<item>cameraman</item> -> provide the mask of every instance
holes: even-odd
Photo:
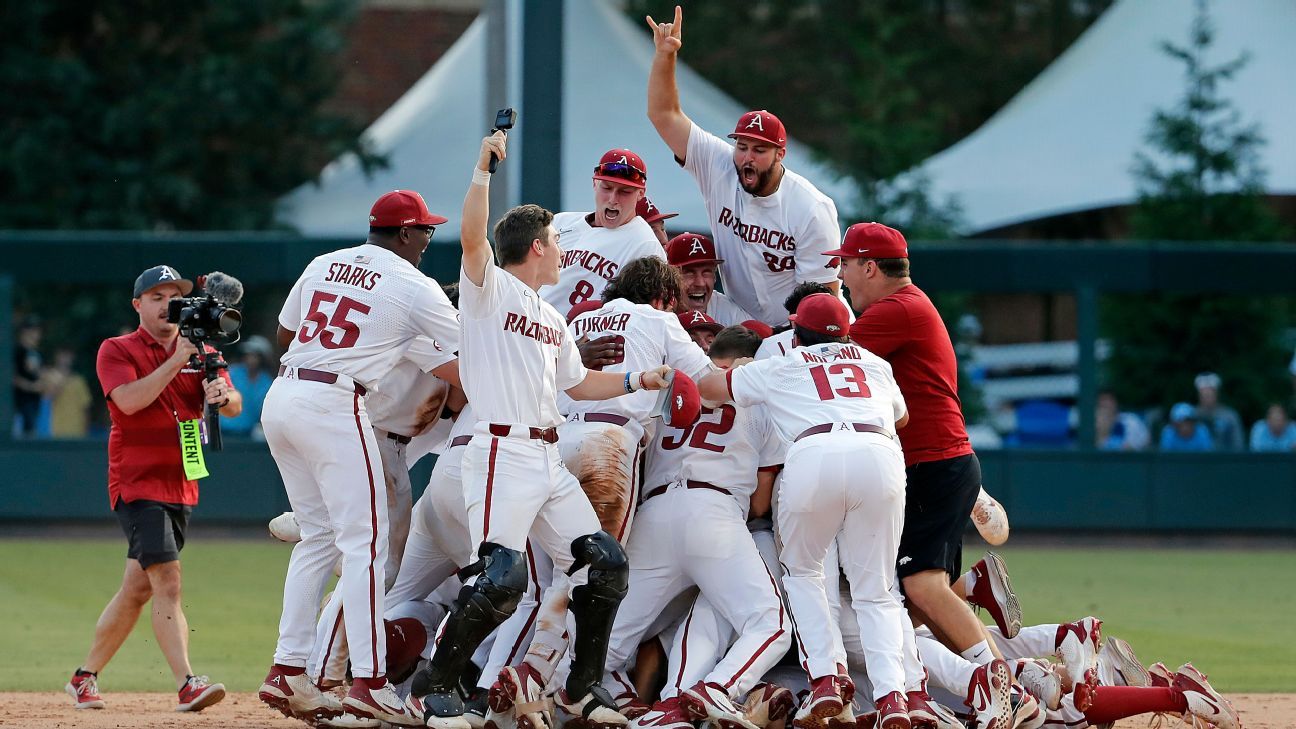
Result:
[[[156,639],[175,677],[179,698],[176,711],[197,711],[220,701],[226,693],[224,687],[192,674],[188,657],[188,627],[181,603],[181,569],[179,560],[189,516],[198,499],[198,482],[187,478],[181,459],[180,421],[202,418],[204,403],[218,404],[222,415],[235,416],[242,410],[242,398],[223,371],[215,381],[205,382],[203,370],[189,367],[190,356],[199,352],[193,343],[179,336],[178,326],[167,321],[168,301],[190,294],[194,284],[170,266],[162,265],[145,270],[135,281],[132,303],[141,323],[135,332],[106,340],[99,349],[96,367],[111,416],[108,481],[110,503],[128,539],[127,559],[121,587],[100,616],[88,656],[65,687],[78,709],[103,708],[104,703],[97,690],[96,676],[118,650],[135,625],[144,605],[152,599],[152,625]]]

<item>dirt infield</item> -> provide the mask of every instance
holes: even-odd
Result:
[[[231,694],[221,703],[199,714],[178,714],[173,711],[175,694],[124,693],[107,696],[108,709],[77,711],[71,707],[69,697],[62,693],[43,692],[39,693],[0,693],[0,726],[28,729],[151,729],[159,727],[266,729],[288,729],[305,726],[299,722],[285,718],[266,707],[251,693]],[[1286,729],[1296,726],[1296,694],[1240,694],[1229,696],[1240,711],[1247,729]],[[1119,722],[1116,729],[1147,729],[1146,717],[1136,717]]]

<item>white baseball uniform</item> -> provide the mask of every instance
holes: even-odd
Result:
[[[724,262],[720,267],[727,293],[741,308],[773,327],[787,322],[789,316],[782,303],[799,281],[829,283],[837,280],[839,261],[820,254],[838,247],[841,235],[834,203],[802,176],[786,169],[776,192],[762,198],[743,191],[733,160],[733,146],[693,124],[690,132],[684,168],[693,176],[704,198],[718,255]]]
[[[784,355],[793,349],[792,341],[794,336],[794,329],[789,329],[772,335],[763,340],[757,350],[754,359],[762,360]]]
[[[745,321],[751,320],[755,318],[730,298],[720,291],[713,291],[705,312],[723,326],[727,327],[740,324]]]
[[[839,559],[850,585],[875,699],[905,688],[902,621],[907,619],[899,598],[895,564],[904,513],[905,476],[902,452],[895,434],[895,422],[907,413],[888,363],[854,344],[828,343],[796,349],[781,357],[755,362],[729,371],[729,385],[735,404],[749,406],[764,402],[789,447],[784,470],[777,517],[786,592],[807,671],[812,678],[836,674],[839,659],[828,628],[831,622],[823,562],[831,543],[838,538]]]
[[[382,618],[389,525],[385,489],[379,484],[382,464],[366,406],[366,393],[377,386],[399,360],[414,336],[425,335],[453,353],[459,337],[456,315],[441,287],[395,253],[370,243],[322,255],[311,262],[291,290],[279,315],[279,324],[295,334],[265,402],[262,419],[266,440],[277,463],[303,538],[294,548],[287,573],[275,663],[305,667],[313,646],[318,605],[339,550],[343,557],[343,572],[339,587],[355,677],[376,677],[386,673]]]
[[[652,228],[639,216],[615,228],[594,227],[590,224],[588,212],[566,212],[555,215],[553,224],[559,235],[559,243],[563,251],[562,266],[557,284],[540,287],[541,297],[564,316],[574,306],[587,300],[599,298],[608,282],[617,275],[621,267],[638,258],[653,256],[664,259],[664,251]]]

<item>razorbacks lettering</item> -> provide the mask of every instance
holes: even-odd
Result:
[[[547,326],[538,321],[530,321],[526,316],[510,312],[506,316],[504,323],[504,330],[515,333],[537,340],[543,344],[562,346],[562,334],[559,329]]]
[[[569,250],[564,253],[561,267],[566,268],[573,265],[577,265],[596,274],[609,281],[616,276],[619,269],[617,262],[608,259],[597,253],[585,250]]]
[[[794,237],[777,230],[756,225],[745,224],[735,216],[730,208],[723,206],[718,217],[718,224],[731,230],[736,237],[748,243],[758,243],[773,250],[792,252],[796,251],[796,241]]]
[[[326,282],[335,282],[359,287],[367,291],[372,290],[381,277],[381,273],[359,266],[355,266],[345,263],[337,262],[331,264],[325,279]]]

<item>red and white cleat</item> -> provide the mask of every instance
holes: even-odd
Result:
[[[343,706],[335,696],[328,692],[321,691],[305,673],[285,674],[280,666],[273,664],[258,692],[258,698],[287,717],[299,719],[311,723],[322,719],[339,717],[343,712]]]
[[[390,683],[384,683],[380,688],[369,688],[360,680],[356,680],[352,685],[346,697],[341,701],[346,712],[364,718],[368,718],[402,726],[423,726],[423,717],[414,714],[399,697]]]
[[[84,673],[76,672],[65,686],[65,691],[75,700],[74,709],[104,709],[105,703],[97,690],[97,675],[90,673]]]
[[[1075,622],[1059,625],[1056,640],[1056,653],[1062,660],[1065,669],[1073,685],[1073,701],[1077,710],[1082,712],[1088,710],[1092,704],[1094,691],[1098,684],[1097,657],[1101,641],[1101,629],[1102,621],[1093,617],[1087,617]]]
[[[1011,704],[1011,694],[1012,678],[1011,671],[1006,662],[999,658],[990,663],[980,666],[974,671],[965,705],[969,707],[980,729],[1013,729],[1013,710]]]
[[[987,611],[1006,638],[1015,638],[1022,628],[1022,613],[1019,601],[1014,591],[1005,565],[1001,557],[993,552],[987,552],[984,558],[973,566],[972,571],[976,578],[969,602]]]
[[[849,699],[844,699],[846,688],[838,675],[829,675],[814,679],[811,684],[811,691],[794,717],[793,724],[796,729],[826,729],[829,720],[841,714]]]
[[[724,729],[758,729],[757,725],[747,720],[742,711],[732,700],[725,689],[717,683],[708,683],[700,681],[691,687],[682,691],[679,696],[681,709],[689,720],[697,722],[712,722]]]
[[[912,725],[908,706],[905,696],[898,691],[894,691],[879,699],[876,703],[877,714],[876,725],[878,729],[911,729]]]
[[[789,689],[774,683],[761,683],[752,688],[744,703],[744,715],[750,723],[763,728],[786,719],[796,705],[796,698]]]
[[[198,712],[221,701],[226,695],[225,687],[218,683],[211,683],[207,676],[189,676],[184,686],[179,689],[178,696],[177,712]]]
[[[1184,663],[1174,675],[1172,689],[1183,694],[1188,704],[1189,714],[1219,729],[1242,729],[1242,722],[1239,715],[1231,703],[1216,691],[1207,681],[1207,677],[1189,663]]]

